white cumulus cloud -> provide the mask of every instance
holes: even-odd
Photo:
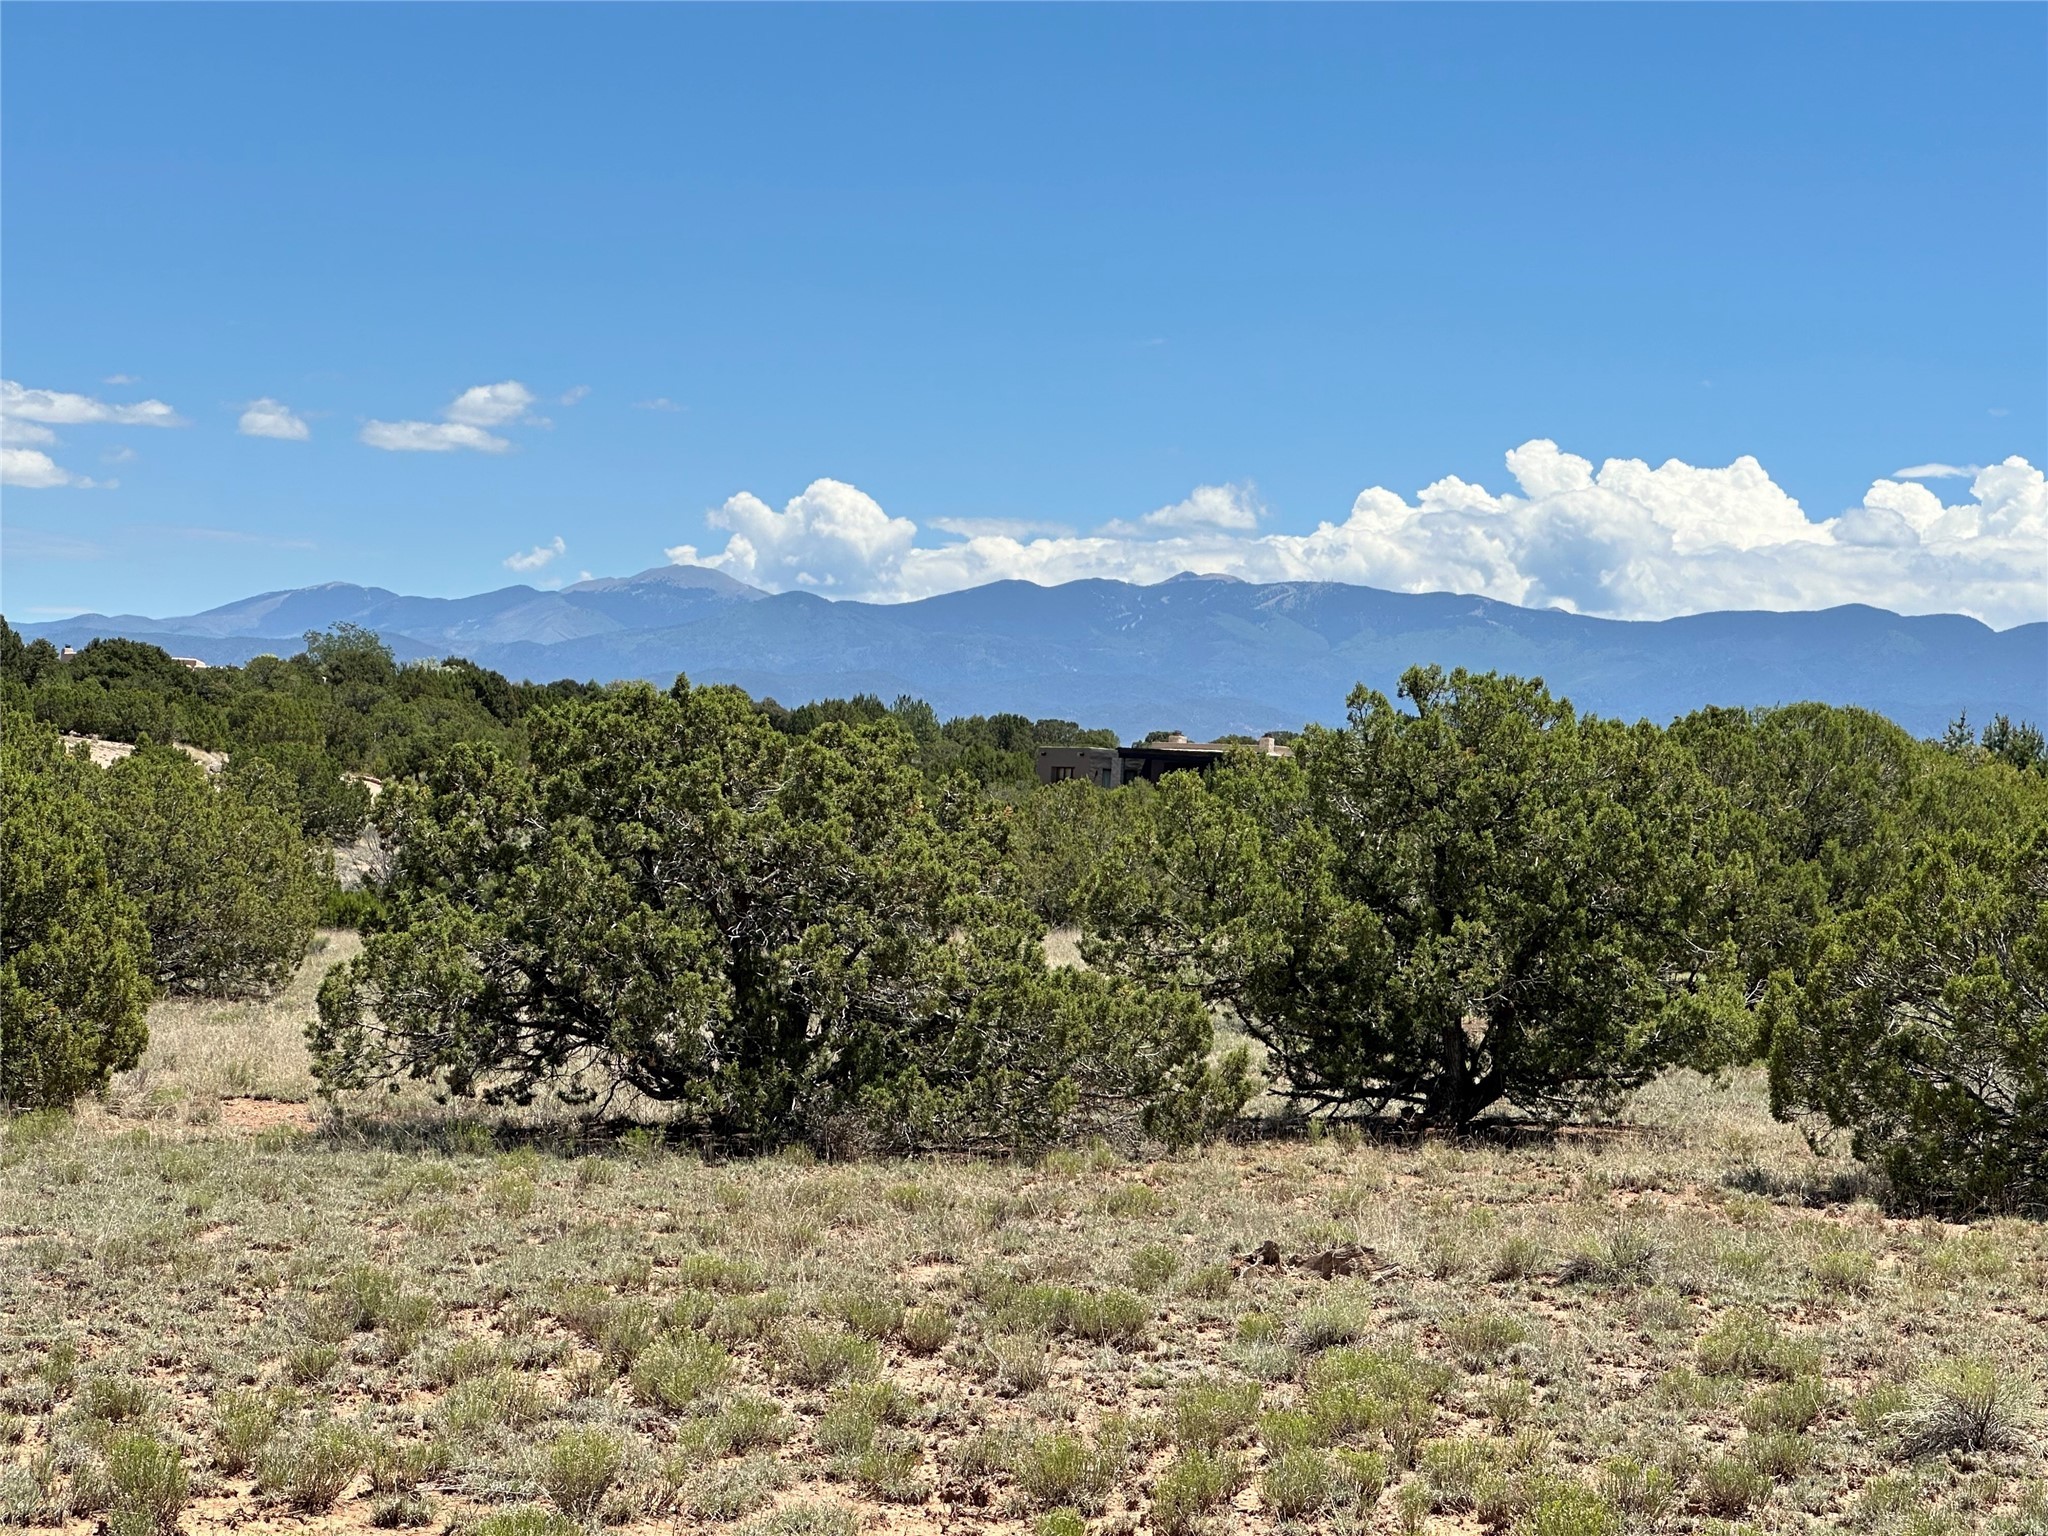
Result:
[[[71,488],[114,488],[116,481],[96,481],[63,468],[44,449],[58,445],[58,435],[52,428],[109,424],[169,427],[188,425],[167,403],[153,399],[130,403],[110,403],[82,394],[25,387],[13,380],[0,380],[0,449],[0,483],[26,489]]]
[[[19,446],[35,445],[44,446],[55,444],[57,440],[55,432],[48,427],[37,423],[0,415],[0,444]]]
[[[249,403],[239,418],[238,431],[244,435],[302,442],[310,437],[310,430],[305,420],[294,413],[283,403],[268,396]]]
[[[97,482],[89,478],[73,474],[54,462],[50,456],[38,450],[18,447],[0,447],[0,484],[27,489],[70,488],[110,488],[114,482]]]
[[[512,446],[508,440],[471,425],[410,420],[391,422],[372,420],[365,423],[358,437],[367,445],[386,451],[409,452],[444,452],[464,449],[489,453],[503,453]]]
[[[505,558],[502,563],[508,569],[519,572],[531,572],[540,570],[566,552],[565,540],[558,534],[551,542],[537,545],[528,551],[515,553]]]
[[[1036,534],[1070,534],[1074,531],[1070,525],[1052,520],[1029,518],[939,516],[930,519],[930,526],[944,532],[968,538],[984,535],[1001,535],[1020,539]]]
[[[536,396],[516,379],[466,389],[442,412],[442,420],[366,421],[358,437],[368,446],[393,452],[443,452],[466,450],[497,454],[510,450],[512,443],[488,429],[523,423],[546,425],[546,421],[528,415]]]
[[[1931,462],[1894,470],[1892,478],[1917,480],[1945,478],[1969,478],[1978,473],[1982,466],[1972,465],[1959,466],[1938,462]]]
[[[1334,580],[1409,592],[1453,591],[1613,618],[1648,619],[1724,609],[1809,609],[1859,602],[1910,613],[1962,611],[1999,627],[2048,617],[2048,491],[2042,472],[2018,456],[1973,472],[1967,498],[1950,504],[1910,477],[1877,479],[1856,508],[1815,520],[1748,455],[1720,468],[1613,458],[1598,466],[1539,438],[1505,455],[1515,490],[1498,492],[1448,476],[1408,498],[1376,485],[1359,493],[1345,517],[1301,534],[1256,531],[1265,511],[1249,487],[1199,487],[1184,502],[1086,534],[1036,534],[948,519],[955,542],[919,544],[920,529],[843,481],[818,480],[778,512],[748,492],[730,498],[706,519],[728,535],[722,550],[682,544],[666,551],[672,561],[707,565],[772,591],[799,588],[882,601],[906,600],[1001,579],[1054,583],[1094,576],[1150,583],[1184,571],[1236,575],[1255,582]]]
[[[672,563],[713,565],[746,582],[778,590],[801,588],[851,596],[868,595],[890,588],[912,551],[917,525],[909,519],[888,516],[873,498],[841,481],[820,478],[778,512],[750,493],[740,492],[706,515],[711,526],[731,534],[721,554],[701,560],[693,546],[683,544],[665,551]]]
[[[484,427],[502,426],[520,420],[534,403],[535,395],[516,380],[496,384],[476,386],[464,391],[444,412],[445,418],[451,422]]]
[[[187,424],[171,406],[159,400],[151,399],[129,404],[112,404],[81,394],[24,387],[12,380],[0,380],[0,417],[55,426],[101,424],[175,427]]]
[[[1222,530],[1249,531],[1255,528],[1266,510],[1250,484],[1199,485],[1183,501],[1146,513],[1135,525],[1114,520],[1103,531],[1120,533],[1169,532],[1181,530]]]

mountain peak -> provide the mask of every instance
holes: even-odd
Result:
[[[677,564],[670,564],[646,569],[627,577],[595,578],[579,582],[561,589],[564,593],[615,592],[633,587],[660,586],[701,590],[720,596],[742,600],[753,600],[768,596],[765,592],[709,567]]]

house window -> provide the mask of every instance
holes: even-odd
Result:
[[[1074,767],[1066,765],[1057,765],[1052,768],[1052,782],[1061,782],[1071,780],[1074,776]]]

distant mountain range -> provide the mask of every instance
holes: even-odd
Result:
[[[304,632],[346,622],[377,630],[403,660],[460,655],[514,677],[726,681],[786,703],[859,692],[920,695],[945,714],[1009,710],[1134,732],[1169,726],[1200,736],[1342,720],[1345,696],[1358,681],[1390,692],[1405,666],[1425,661],[1541,676],[1585,711],[1661,721],[1704,704],[1765,705],[1808,699],[1876,708],[1919,735],[1933,734],[1962,711],[1981,722],[1996,712],[2048,723],[2048,623],[1997,631],[1962,615],[1907,617],[1859,605],[1814,612],[1721,612],[1655,622],[1604,620],[1450,594],[1404,594],[1336,583],[1249,584],[1232,578],[1183,576],[1149,587],[1096,579],[1047,588],[1012,580],[899,605],[829,600],[806,593],[767,594],[705,568],[670,566],[545,592],[521,585],[460,599],[421,598],[341,583],[268,593],[183,618],[87,615],[19,627],[24,636],[80,646],[96,636],[123,635],[219,664],[299,649]]]

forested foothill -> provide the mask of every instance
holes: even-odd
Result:
[[[460,660],[400,666],[372,633],[312,633],[300,655],[195,670],[142,643],[102,640],[69,657],[0,628],[5,730],[6,1013],[0,1092],[14,1104],[69,1103],[137,1060],[152,995],[263,995],[290,978],[323,912],[367,929],[362,953],[329,975],[309,1036],[321,1085],[335,1095],[411,1080],[495,1104],[659,1105],[669,1130],[738,1151],[801,1141],[829,1151],[1041,1150],[1095,1135],[1185,1143],[1225,1130],[1262,1091],[1267,1122],[1462,1131],[1494,1120],[1608,1117],[1661,1072],[1767,1062],[1773,1109],[1819,1136],[1844,1135],[1905,1207],[1963,1211],[2048,1205],[2048,753],[2036,728],[2001,719],[1920,742],[1875,714],[1814,704],[1699,712],[1662,727],[1581,716],[1536,680],[1413,668],[1393,698],[1359,688],[1341,728],[1307,727],[1281,759],[1247,752],[1216,769],[1113,790],[1033,780],[1035,746],[1115,743],[1073,722],[999,715],[942,721],[920,700],[839,699],[786,708],[727,687],[514,683]],[[372,818],[391,862],[380,889],[337,904],[328,850]],[[135,743],[133,755],[96,769],[59,732]],[[1050,929],[1072,930],[1081,964],[1047,962]],[[211,775],[175,745],[226,754]]]

